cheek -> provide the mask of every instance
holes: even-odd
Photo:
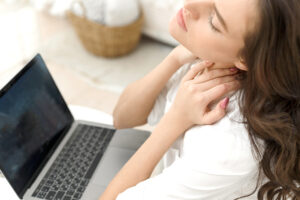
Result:
[[[187,32],[183,31],[182,28],[180,28],[177,22],[176,16],[172,16],[174,17],[170,20],[168,28],[169,32],[173,38],[179,42],[179,43],[184,44],[186,40],[187,34]]]
[[[238,49],[235,44],[233,44],[228,40],[224,37],[220,35],[216,35],[219,33],[214,33],[210,30],[205,29],[207,30],[203,30],[197,34],[191,34],[188,38],[186,45],[188,46],[185,46],[189,49],[196,55],[202,59],[207,60],[211,60],[215,62],[229,63],[235,61],[235,60],[237,56]]]
[[[239,47],[238,49],[237,45],[235,40],[231,41],[226,38],[226,36],[220,35],[218,33],[214,33],[209,26],[206,21],[202,21],[189,27],[188,32],[183,31],[179,26],[175,17],[173,17],[169,24],[169,31],[172,36],[180,43],[188,49],[195,55],[200,58],[204,60],[211,60],[215,62],[224,63],[233,63],[236,59]]]
[[[169,32],[170,33],[172,37],[176,39],[175,36],[176,38],[176,33],[175,35],[176,31],[175,24],[174,25],[175,20],[174,22],[174,17],[170,20],[168,28]]]

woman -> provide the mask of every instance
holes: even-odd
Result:
[[[146,123],[149,114],[148,121],[158,121],[157,125],[149,138],[121,170],[109,185],[100,199],[212,199],[232,199],[246,197],[245,199],[300,199],[300,193],[300,46],[300,0],[186,0],[184,6],[170,22],[169,29],[172,36],[182,44],[173,50],[165,60],[143,78],[128,86],[122,95],[114,111],[115,127],[126,128]],[[171,149],[180,149],[173,159],[159,175],[149,178],[156,165],[162,157],[171,156]],[[249,187],[254,179],[257,187]],[[163,98],[167,100],[166,106],[161,103]],[[206,61],[197,63],[196,57]],[[179,78],[180,85],[175,86]],[[161,115],[161,119],[152,119]],[[238,68],[239,72],[231,66]]]

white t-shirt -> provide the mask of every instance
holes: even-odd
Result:
[[[223,200],[231,200],[251,193],[255,189],[258,172],[258,163],[252,154],[250,142],[247,131],[243,123],[241,123],[242,118],[239,110],[237,98],[237,92],[231,96],[227,109],[227,115],[218,122],[212,125],[195,126],[189,130],[173,144],[160,161],[151,177],[133,187],[129,188],[122,193],[118,195],[117,200]],[[176,95],[180,81],[193,64],[186,64],[177,71],[171,78],[157,99],[155,104],[148,118],[148,124],[153,125],[158,123],[160,119],[170,107]],[[255,194],[243,199],[251,200],[257,199]]]

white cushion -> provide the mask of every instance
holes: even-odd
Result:
[[[168,30],[168,26],[169,22],[171,19],[183,5],[184,0],[139,0],[144,14],[145,19],[145,23],[143,29],[143,33],[148,36],[152,38],[156,39],[162,42],[172,45],[178,45],[178,43],[170,34]]]

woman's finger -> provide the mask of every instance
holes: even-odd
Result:
[[[205,124],[213,124],[220,120],[221,119],[226,115],[226,108],[229,102],[229,98],[227,97],[219,101],[219,102],[216,107],[212,110],[204,114],[202,119]]]
[[[229,76],[219,77],[205,82],[197,84],[195,84],[198,90],[201,91],[206,91],[218,85],[220,85],[226,83],[231,82],[236,80],[237,75],[233,75]]]
[[[201,75],[202,76],[195,77],[195,80],[194,78],[193,83],[197,84],[209,81],[210,80],[225,76],[232,75],[236,74],[238,71],[238,69],[234,67],[233,68],[219,69],[215,69],[210,71],[206,73]]]
[[[199,73],[206,68],[211,66],[214,63],[210,61],[203,61],[201,62],[200,63],[193,66],[183,78],[182,80],[184,81],[193,80],[196,76]]]
[[[219,85],[216,86],[210,89],[203,93],[203,99],[202,99],[207,105],[213,101],[220,98],[226,94],[232,91],[239,89],[240,85],[239,81],[238,80],[234,80],[234,81],[229,82]]]

